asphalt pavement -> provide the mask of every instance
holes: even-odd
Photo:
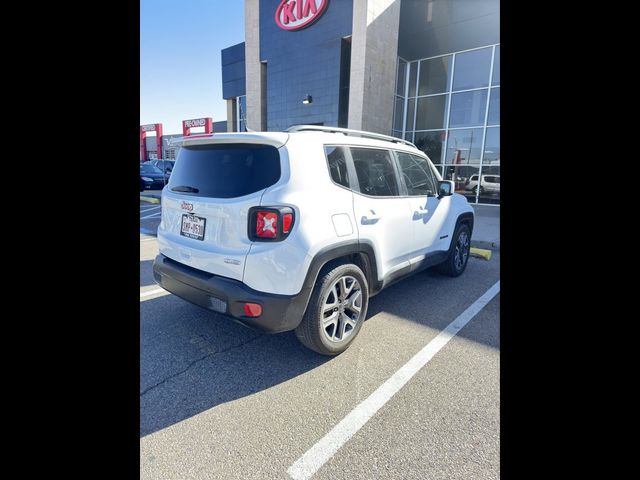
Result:
[[[429,269],[389,287],[370,300],[368,319],[350,349],[337,357],[323,357],[301,346],[292,332],[268,336],[191,304],[160,289],[153,280],[151,266],[158,249],[154,233],[159,221],[159,205],[141,203],[140,266],[140,476],[144,479],[290,479],[289,469],[423,348],[436,342],[439,334],[499,281],[500,253],[495,250],[490,261],[471,257],[465,274],[452,280]],[[313,479],[433,479],[499,479],[500,382],[499,294],[486,305],[399,390],[314,473]]]

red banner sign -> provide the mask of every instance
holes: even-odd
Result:
[[[209,134],[213,133],[213,122],[211,117],[204,117],[206,118],[192,119],[183,121],[183,135],[187,136],[191,135],[190,128],[204,127],[204,134]]]

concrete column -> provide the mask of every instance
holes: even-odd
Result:
[[[226,100],[227,104],[227,132],[235,132],[238,130],[237,117],[237,98],[231,98]]]
[[[246,74],[246,97],[247,110],[246,115],[248,127],[253,130],[260,131],[266,130],[266,125],[264,119],[263,111],[266,106],[262,104],[262,85],[260,55],[259,0],[245,0],[245,52]]]
[[[349,106],[348,127],[390,135],[392,128],[400,13],[400,0],[353,0],[353,19]]]

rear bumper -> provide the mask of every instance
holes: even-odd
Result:
[[[256,291],[239,281],[215,275],[183,265],[159,253],[155,259],[153,269],[155,281],[166,290],[192,303],[207,309],[233,318],[243,324],[270,333],[276,333],[295,329],[301,321],[311,290],[303,289],[299,294],[290,296],[271,294]],[[244,315],[244,302],[251,302],[261,304],[263,312],[260,317],[255,318]]]

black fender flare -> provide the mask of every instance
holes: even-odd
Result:
[[[449,256],[454,246],[453,240],[453,236],[461,223],[465,223],[469,226],[470,232],[470,237],[472,236],[474,223],[474,212],[464,212],[458,216],[452,234],[449,247],[447,251],[446,251]]]
[[[473,212],[464,212],[458,216],[454,229],[454,233],[458,227],[461,223],[467,223],[469,227],[470,231],[470,235],[471,234],[473,233],[474,219],[475,217]]]
[[[365,273],[369,286],[370,295],[377,293],[382,288],[382,283],[378,280],[376,259],[375,252],[372,245],[353,239],[334,244],[324,248],[314,255],[308,270],[300,293],[306,296],[304,303],[306,311],[307,304],[322,268],[334,260],[348,256],[357,256],[358,262],[363,263]]]

